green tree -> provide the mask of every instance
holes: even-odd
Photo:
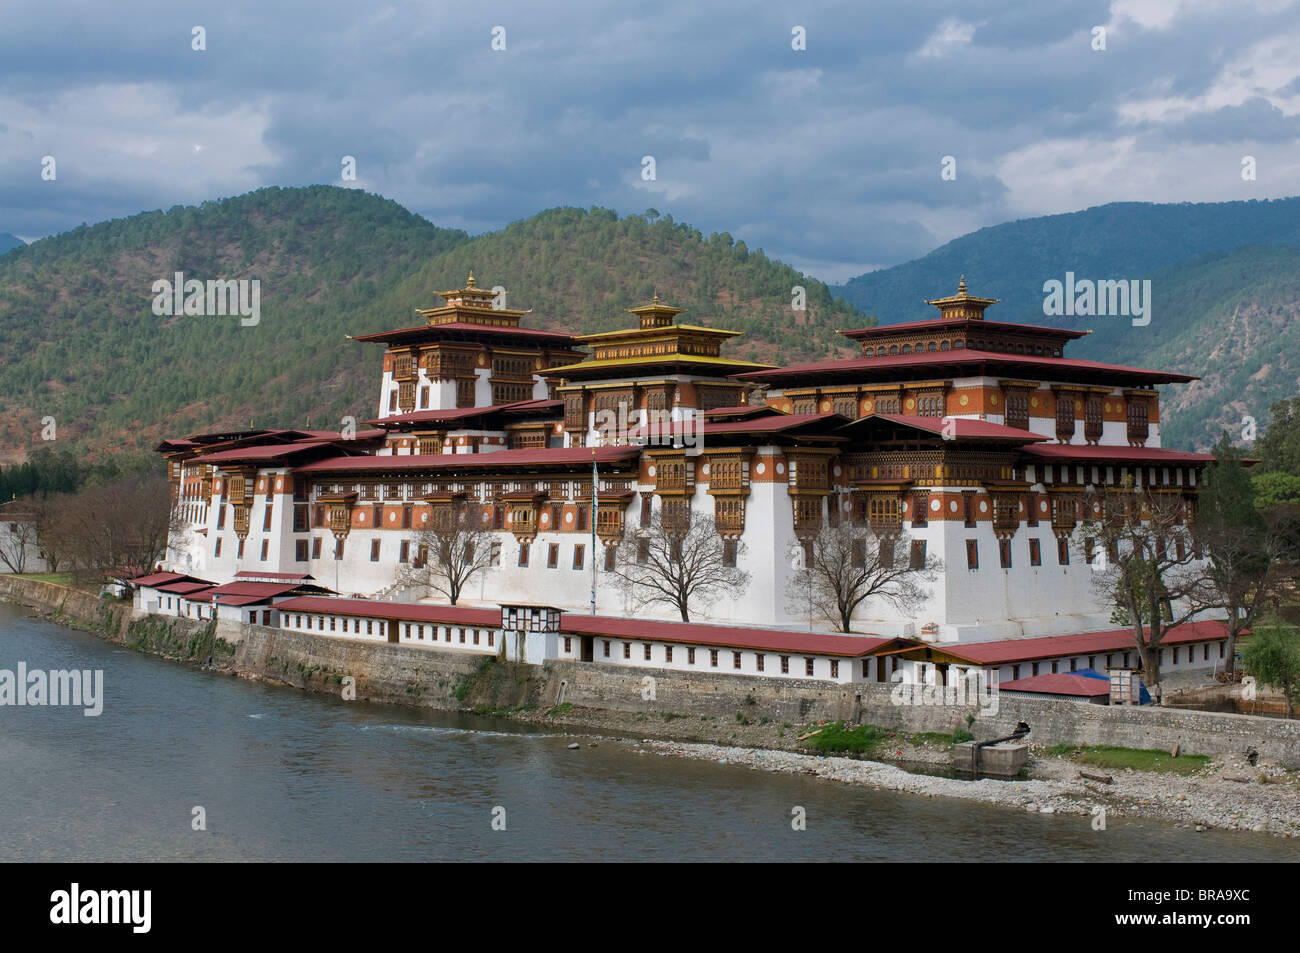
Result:
[[[1243,653],[1243,662],[1246,670],[1260,682],[1270,685],[1283,694],[1287,709],[1288,718],[1292,717],[1297,691],[1300,687],[1300,630],[1293,626],[1280,623],[1274,623],[1259,628],[1252,636]]]
[[[1255,503],[1254,485],[1243,463],[1244,454],[1224,432],[1214,449],[1215,461],[1204,472],[1194,530],[1196,539],[1208,556],[1203,587],[1196,595],[1201,605],[1225,611],[1227,620],[1227,671],[1234,671],[1237,638],[1250,628],[1273,602],[1285,577],[1282,560],[1284,544],[1278,521],[1260,512]]]
[[[1273,404],[1270,410],[1271,420],[1264,433],[1256,441],[1253,452],[1259,460],[1260,472],[1280,472],[1300,477],[1300,396]]]

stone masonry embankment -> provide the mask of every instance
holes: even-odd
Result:
[[[541,667],[502,662],[488,656],[419,647],[369,642],[255,626],[217,632],[210,623],[159,616],[133,618],[131,606],[47,583],[0,576],[0,597],[40,609],[56,620],[90,629],[110,640],[167,657],[202,662],[241,675],[278,681],[307,690],[340,695],[350,675],[358,699],[449,710],[479,706],[495,708],[550,707],[566,702],[581,709],[713,718],[719,726],[740,721],[803,724],[825,720],[864,722],[903,732],[948,732],[965,725],[967,713],[979,714],[972,730],[979,739],[1010,733],[1018,721],[1028,722],[1034,744],[1104,745],[1168,750],[1177,745],[1183,753],[1237,758],[1253,747],[1262,759],[1292,768],[1300,767],[1300,721],[1160,708],[1133,709],[1000,694],[996,714],[952,706],[894,705],[888,684],[834,685],[808,680],[656,670],[622,671],[596,663],[552,661]]]

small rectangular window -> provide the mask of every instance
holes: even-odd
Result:
[[[978,544],[977,540],[970,539],[965,541],[968,570],[977,570],[979,567],[978,552]]]
[[[573,570],[583,570],[585,552],[585,545],[581,544],[575,544],[573,556]]]
[[[379,562],[380,554],[381,541],[378,539],[373,539],[371,542],[370,561],[375,562]]]
[[[559,544],[552,543],[548,545],[547,568],[554,569],[558,567],[558,562]]]
[[[1011,543],[1009,539],[999,539],[999,552],[1000,566],[1004,569],[1010,569],[1012,565]]]
[[[630,659],[630,642],[623,642],[623,659]]]
[[[782,655],[780,658],[780,670],[782,674],[789,674],[789,657]]]
[[[710,663],[711,667],[718,667],[718,650],[710,650]]]
[[[518,560],[518,566],[523,567],[527,567],[529,562],[529,544],[525,542],[519,544],[520,546]]]
[[[672,661],[673,647],[672,645],[666,645],[664,652],[665,658],[665,662],[669,663]]]
[[[810,658],[805,658],[805,673],[807,677],[812,677],[814,674],[814,659]]]
[[[644,660],[651,661],[651,643],[644,643]]]
[[[761,653],[756,653],[755,659],[756,663],[756,670],[759,672],[763,672],[765,667],[765,655]]]
[[[1040,541],[1036,538],[1029,539],[1029,549],[1031,566],[1041,566],[1041,558]]]
[[[737,670],[741,669],[742,665],[742,656],[741,652],[733,651],[733,668]]]
[[[611,545],[606,545],[604,551],[604,571],[613,571],[616,566],[617,550],[615,546]]]
[[[912,540],[910,551],[910,567],[914,569],[921,569],[925,566],[926,556],[926,540]]]

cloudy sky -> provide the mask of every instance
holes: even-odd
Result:
[[[1003,2],[764,2],[751,5],[695,0],[517,3],[242,2],[133,2],[125,5],[10,1],[0,35],[0,229],[31,239],[104,219],[237,194],[260,186],[336,183],[378,192],[442,225],[482,232],[557,205],[606,206],[627,214],[653,207],[706,232],[726,231],[818,277],[833,281],[915,257],[960,234],[1002,221],[1117,201],[1207,201],[1300,195],[1300,0],[1007,0]],[[339,179],[346,154],[356,158],[356,182]],[[1255,157],[1256,180],[1242,180],[1242,157]],[[44,156],[55,157],[56,179],[41,179]],[[956,178],[941,177],[943,157],[955,158]],[[206,49],[194,50],[194,27],[203,27]],[[643,177],[644,156],[654,157],[654,180]]]

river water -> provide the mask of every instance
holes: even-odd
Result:
[[[0,603],[0,669],[103,669],[103,714],[87,718],[80,708],[0,707],[0,860],[87,861],[391,861],[558,860],[993,861],[1296,860],[1295,843],[1246,832],[1191,832],[1158,822],[1109,817],[1106,832],[1094,832],[1087,817],[1031,815],[987,805],[859,789],[814,778],[754,771],[745,767],[641,754],[611,740],[569,751],[573,738],[474,716],[353,703],[217,675],[116,647],[84,633],[28,617],[26,611]],[[806,810],[806,830],[791,829],[792,808]],[[193,830],[194,808],[205,814],[206,830]]]

